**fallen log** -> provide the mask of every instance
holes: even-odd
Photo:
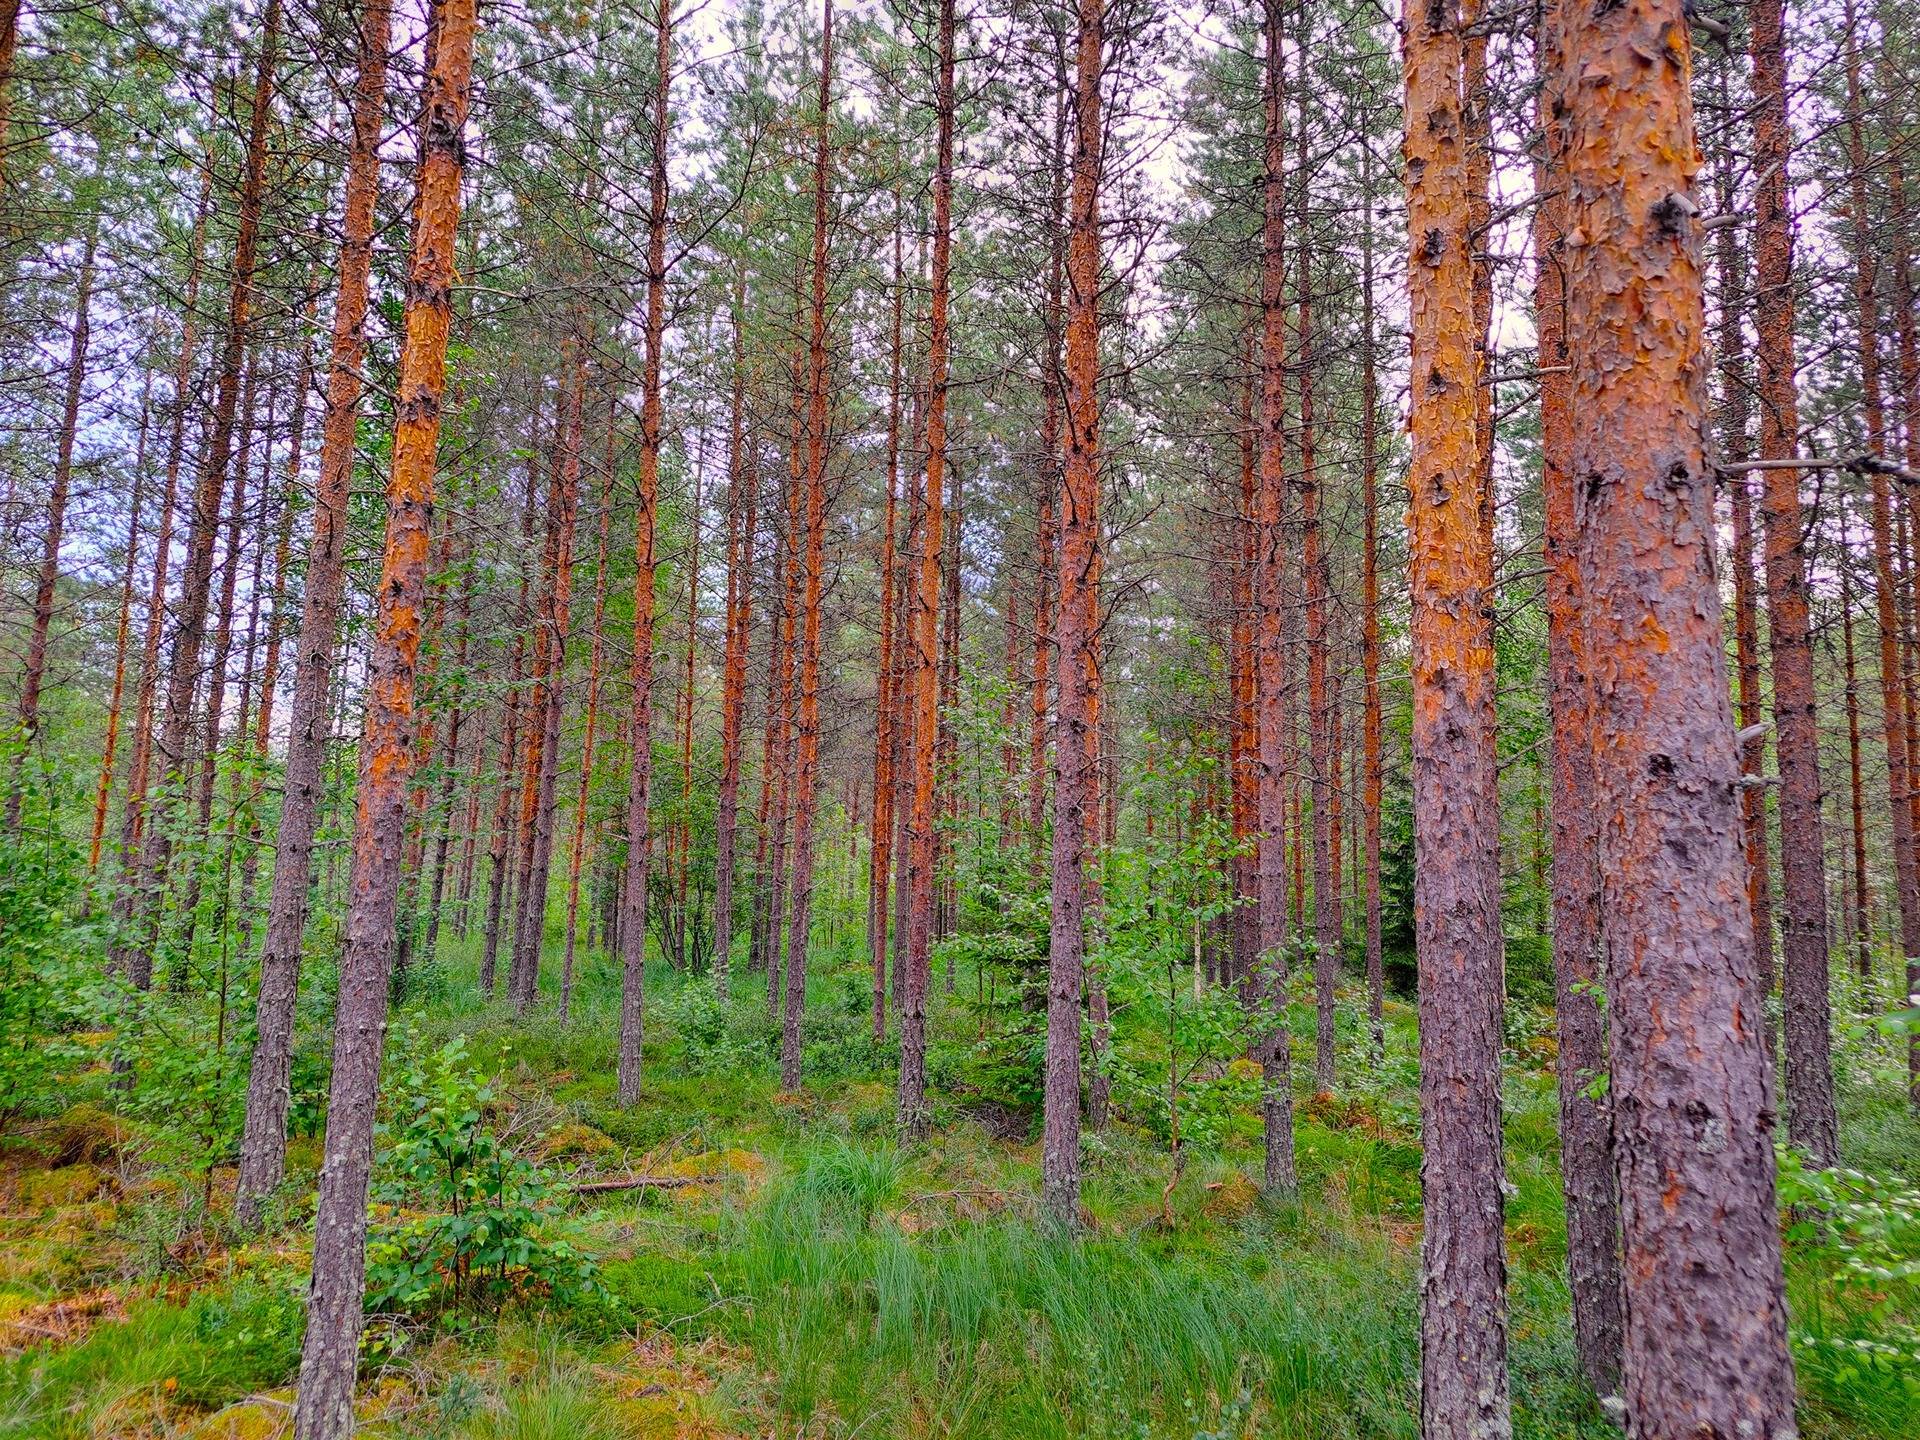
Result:
[[[664,1176],[642,1175],[579,1183],[566,1187],[571,1194],[599,1194],[650,1188],[673,1189],[711,1183],[724,1177],[719,1174],[686,1176]]]

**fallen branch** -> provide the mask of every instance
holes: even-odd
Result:
[[[655,1176],[651,1175],[633,1176],[574,1184],[566,1188],[573,1194],[599,1194],[642,1189],[675,1189],[716,1182],[724,1176],[717,1174],[688,1176]]]

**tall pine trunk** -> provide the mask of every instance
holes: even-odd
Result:
[[[729,441],[729,484],[727,522],[727,620],[722,692],[722,766],[716,814],[716,876],[713,969],[717,991],[724,1000],[730,992],[739,792],[745,724],[746,687],[752,620],[752,574],[756,540],[758,474],[745,415],[745,269],[743,260],[736,276],[733,309],[734,348]]]
[[[1384,1057],[1384,975],[1382,949],[1381,846],[1383,785],[1382,704],[1380,685],[1380,641],[1378,501],[1378,396],[1373,298],[1374,271],[1371,150],[1363,146],[1363,191],[1365,207],[1362,232],[1362,417],[1363,594],[1362,643],[1363,698],[1362,819],[1364,864],[1364,937],[1370,1036],[1375,1059]]]
[[[886,485],[879,581],[879,653],[876,672],[874,782],[871,814],[868,898],[868,939],[873,973],[872,1026],[875,1043],[885,1042],[889,933],[889,880],[891,871],[895,782],[893,763],[896,741],[893,719],[900,699],[897,677],[895,609],[897,501],[899,487],[903,316],[902,233],[896,189],[893,231]]]
[[[387,495],[386,535],[368,677],[353,852],[325,1143],[316,1211],[312,1280],[295,1413],[296,1440],[346,1440],[353,1428],[354,1383],[363,1315],[368,1192],[382,1044],[386,1027],[395,909],[414,741],[414,685],[450,324],[463,157],[476,23],[474,0],[442,0],[421,111],[419,186],[395,406],[396,420]]]
[[[1625,1254],[1623,1388],[1629,1436],[1793,1435],[1793,1376],[1786,1338],[1761,986],[1754,962],[1736,798],[1738,767],[1725,676],[1702,404],[1704,304],[1698,265],[1688,19],[1680,0],[1635,0],[1610,11],[1569,5],[1559,15],[1560,62],[1548,85],[1563,107],[1569,448],[1584,630],[1580,640],[1591,674],[1591,748],[1605,955],[1612,1116]]]
[[[636,561],[631,676],[633,712],[629,730],[630,751],[626,825],[628,849],[620,926],[623,976],[617,1071],[618,1100],[624,1107],[637,1103],[640,1092],[644,1030],[643,972],[647,937],[649,821],[648,808],[652,761],[652,703],[656,533],[662,418],[662,373],[666,315],[668,196],[669,85],[671,73],[672,0],[659,0],[656,16],[656,70],[654,78],[652,156],[650,166],[641,435],[635,533]]]
[[[1270,1030],[1256,1046],[1262,1070],[1263,1184],[1270,1193],[1285,1196],[1298,1186],[1294,1152],[1290,1040],[1287,1025],[1286,843],[1285,806],[1289,723],[1285,695],[1285,470],[1286,402],[1285,236],[1286,228],[1284,7],[1281,0],[1263,0],[1263,216],[1259,310],[1256,545],[1258,758],[1256,889],[1259,977],[1251,988],[1257,1004],[1272,1012],[1261,1023]]]
[[[1567,1223],[1567,1266],[1575,1339],[1583,1370],[1598,1395],[1615,1394],[1619,1384],[1622,1331],[1619,1213],[1608,1099],[1600,1083],[1608,1068],[1604,1016],[1598,991],[1603,979],[1598,818],[1592,807],[1593,774],[1590,667],[1582,645],[1583,611],[1570,450],[1573,424],[1567,359],[1562,127],[1565,98],[1549,87],[1537,106],[1547,160],[1537,171],[1533,243],[1537,270],[1534,309],[1540,388],[1551,742],[1551,913],[1556,1012],[1560,1157]],[[1548,87],[1560,71],[1557,5],[1543,12],[1538,29],[1538,66]]]
[[[1316,339],[1313,312],[1312,237],[1309,229],[1310,173],[1303,165],[1296,176],[1298,471],[1302,577],[1308,669],[1308,768],[1311,797],[1310,841],[1313,876],[1314,971],[1316,998],[1316,1090],[1330,1093],[1336,1084],[1335,1012],[1341,936],[1336,851],[1333,714],[1329,676],[1329,571],[1320,522],[1321,496],[1315,449],[1314,383]],[[1297,8],[1300,82],[1296,91],[1297,147],[1302,155],[1308,153],[1309,55],[1312,43],[1309,8],[1303,4]]]
[[[1494,744],[1493,559],[1476,417],[1481,376],[1474,327],[1470,183],[1473,161],[1462,95],[1463,38],[1457,5],[1409,1],[1404,10],[1412,433],[1409,524],[1415,892],[1425,1231],[1422,1245],[1421,1424],[1424,1440],[1479,1440],[1510,1435],[1501,1099],[1503,968],[1498,786]]]
[[[1789,1133],[1792,1143],[1818,1165],[1838,1160],[1838,1124],[1832,1077],[1824,851],[1805,529],[1796,469],[1763,470],[1762,505],[1781,835],[1784,1029]],[[1793,460],[1799,452],[1794,346],[1795,301],[1789,166],[1790,143],[1783,34],[1784,0],[1759,0],[1752,11],[1755,164],[1760,172],[1754,200],[1754,311],[1760,411],[1759,458],[1763,463]]]
[[[911,1141],[925,1137],[930,1123],[926,1094],[926,1009],[936,896],[936,771],[939,728],[938,617],[942,568],[948,385],[948,315],[951,253],[955,46],[954,0],[939,0],[936,45],[936,152],[933,185],[933,217],[921,516],[911,589],[909,687],[912,700],[912,801],[908,829],[908,930],[902,963],[901,1059],[898,1086],[898,1120],[903,1135]]]
[[[589,647],[588,683],[578,781],[574,799],[573,827],[569,850],[567,908],[559,1013],[562,1022],[570,1019],[578,928],[582,866],[587,840],[587,823],[596,750],[604,652],[606,577],[615,477],[615,411],[609,406],[607,455],[601,479],[595,570],[595,586]]]
[[[833,56],[832,0],[824,0],[813,181],[813,224],[806,431],[804,582],[797,706],[791,921],[781,1042],[781,1082],[784,1090],[797,1090],[801,1081],[801,1023],[804,1004],[814,875],[813,828],[818,803],[820,654],[826,499],[825,470],[829,439],[829,361],[826,328],[829,246],[828,226],[831,147],[831,96]]]
[[[1091,650],[1097,643],[1097,559],[1100,540],[1099,399],[1100,197],[1104,166],[1105,0],[1078,0],[1073,137],[1066,266],[1064,405],[1066,451],[1062,477],[1057,585],[1056,648],[1058,675],[1042,1151],[1042,1209],[1054,1224],[1070,1227],[1078,1223],[1081,1171],[1080,1152],[1081,1007],[1085,983],[1085,876],[1090,811],[1095,807],[1097,720],[1093,707]]]
[[[256,1030],[241,1143],[235,1214],[244,1227],[258,1224],[260,1202],[283,1178],[297,985],[330,726],[329,699],[345,591],[346,510],[355,457],[372,244],[379,187],[379,158],[391,24],[391,0],[364,0],[359,14],[358,71],[355,83],[328,375],[327,411],[322,436],[296,657],[281,805],[256,1006]]]

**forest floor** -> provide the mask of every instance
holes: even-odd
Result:
[[[563,1296],[512,1284],[483,1303],[437,1301],[371,1324],[362,1370],[364,1435],[524,1440],[654,1437],[1415,1437],[1420,1155],[1411,1010],[1390,1004],[1386,1060],[1371,1060],[1356,1012],[1342,1015],[1342,1093],[1298,1096],[1299,1202],[1275,1209],[1258,1196],[1259,1136],[1251,1076],[1172,1072],[1194,1095],[1185,1163],[1172,1161],[1167,1117],[1087,1135],[1084,1235],[1066,1242],[1036,1227],[1037,1121],[1013,1074],[1039,1035],[968,1003],[972,975],[933,1003],[935,1134],[922,1146],[894,1144],[893,1051],[868,1039],[868,981],[859,944],[840,935],[811,976],[805,1090],[780,1093],[762,980],[737,972],[732,1004],[663,966],[650,975],[645,1098],[629,1111],[613,1103],[617,978],[605,956],[587,957],[570,1024],[477,1004],[472,947],[458,944],[418,982],[394,1029],[394,1049],[421,1055],[460,1034],[472,1067],[493,1081],[487,1122],[537,1165],[540,1242],[587,1259],[594,1273]],[[232,1171],[158,1144],[139,1121],[114,1115],[112,1075],[95,1063],[71,1077],[66,1114],[18,1121],[0,1141],[0,1435],[57,1437],[265,1437],[289,1434],[317,1140],[296,1138],[288,1197],[265,1236],[242,1241],[228,1220]],[[1511,1021],[1507,1110],[1513,1392],[1520,1437],[1615,1435],[1576,1373],[1564,1276],[1552,1044],[1544,1017],[1521,1012]],[[1920,1374],[1911,1283],[1855,1284],[1859,1246],[1796,1225],[1789,1250],[1806,1437],[1920,1436]],[[1920,1133],[1882,1085],[1845,1087],[1848,1158],[1898,1221],[1920,1169]],[[1151,1069],[1152,1017],[1121,1018],[1120,1043]],[[636,1175],[644,1188],[583,1192],[579,1186]]]

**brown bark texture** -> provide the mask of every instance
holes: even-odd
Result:
[[[1566,373],[1566,275],[1560,94],[1548,88],[1537,107],[1547,162],[1539,168],[1533,242],[1537,269],[1534,312],[1541,377],[1541,419],[1551,742],[1551,915],[1554,974],[1561,1171],[1567,1222],[1567,1266],[1576,1344],[1583,1370],[1598,1395],[1615,1394],[1619,1383],[1622,1331],[1619,1208],[1606,1093],[1602,1086],[1607,1067],[1602,984],[1600,890],[1597,821],[1592,805],[1593,768],[1588,669],[1582,646],[1583,615],[1571,456],[1570,378]],[[1539,28],[1542,72],[1549,87],[1559,70],[1557,3],[1543,12]]]
[[[1781,835],[1784,1044],[1790,1141],[1815,1162],[1826,1166],[1838,1160],[1838,1123],[1832,1076],[1824,855],[1805,517],[1796,469],[1762,471],[1766,585]],[[1784,41],[1784,0],[1759,0],[1751,9],[1755,163],[1760,173],[1754,197],[1754,312],[1760,407],[1759,456],[1762,462],[1792,459],[1799,453],[1794,344],[1795,303]]]
[[[476,24],[475,0],[442,0],[432,67],[423,81],[418,194],[395,408],[393,456],[387,488],[387,524],[368,677],[353,853],[325,1144],[317,1203],[312,1280],[295,1415],[297,1440],[344,1440],[353,1430],[354,1382],[362,1323],[368,1191],[382,1043],[387,1019],[389,974],[412,755],[414,683],[450,325],[462,172]]]
[[[1415,892],[1425,1231],[1422,1245],[1421,1424],[1425,1440],[1482,1440],[1510,1435],[1500,1069],[1504,985],[1497,769],[1494,750],[1493,559],[1476,425],[1480,373],[1474,326],[1472,238],[1469,220],[1470,146],[1461,104],[1462,40],[1459,11],[1449,0],[1409,1],[1404,12],[1412,437],[1409,525]]]
[[[656,56],[652,159],[650,167],[642,406],[635,531],[636,563],[631,667],[632,715],[629,731],[630,768],[626,824],[628,848],[620,923],[623,977],[617,1072],[618,1100],[624,1107],[637,1103],[640,1092],[644,1030],[643,976],[647,934],[649,822],[648,807],[652,762],[652,702],[656,524],[663,407],[661,389],[666,317],[668,198],[669,83],[671,74],[671,0],[660,0],[655,18]]]
[[[1098,775],[1093,760],[1097,721],[1092,698],[1092,650],[1097,644],[1097,568],[1100,543],[1099,399],[1100,197],[1104,166],[1105,0],[1078,0],[1066,282],[1063,410],[1066,447],[1061,489],[1056,631],[1058,701],[1055,739],[1051,893],[1042,1147],[1042,1209],[1054,1224],[1071,1227],[1079,1222],[1081,1009],[1085,978],[1085,864]]]
[[[716,813],[716,877],[713,970],[718,993],[725,999],[730,988],[739,791],[743,745],[748,654],[752,622],[752,566],[756,541],[758,476],[745,419],[744,265],[736,278],[733,320],[734,346],[729,445],[729,483],[727,537],[727,622],[722,684],[722,769]]]
[[[781,1050],[782,1089],[797,1090],[801,1080],[801,1023],[804,1004],[814,876],[813,832],[818,802],[820,733],[819,706],[822,596],[824,568],[827,451],[829,443],[829,362],[827,333],[833,53],[832,0],[824,0],[813,182],[813,222],[806,434],[805,532],[801,649],[798,679],[791,919]]]
[[[923,494],[911,599],[909,680],[913,702],[912,757],[913,790],[908,830],[908,929],[903,964],[898,1122],[904,1138],[924,1138],[930,1123],[926,1093],[926,1008],[934,921],[936,841],[935,815],[940,676],[937,657],[947,436],[949,275],[951,258],[955,24],[953,0],[940,0],[937,25],[936,138],[924,442]]]
[[[279,1184],[283,1174],[297,985],[329,733],[329,695],[344,596],[347,499],[354,465],[375,210],[379,187],[379,146],[386,89],[391,16],[390,0],[365,0],[359,14],[357,61],[330,352],[327,399],[307,555],[305,594],[296,653],[282,798],[256,1004],[256,1031],[241,1144],[235,1214],[243,1226],[258,1224],[260,1201]]]
[[[1263,104],[1263,217],[1258,355],[1257,506],[1256,530],[1258,762],[1256,869],[1259,977],[1251,989],[1257,1003],[1275,1012],[1265,1023],[1273,1027],[1257,1047],[1263,1075],[1264,1184],[1271,1193],[1289,1193],[1297,1187],[1292,1112],[1290,1038],[1285,1019],[1287,1009],[1286,786],[1288,735],[1285,656],[1286,484],[1285,475],[1287,350],[1284,289],[1286,221],[1283,5],[1280,0],[1264,0]]]
[[[1688,19],[1679,0],[1633,0],[1602,12],[1572,5],[1560,13],[1561,62],[1551,84],[1564,129],[1569,454],[1585,633],[1611,1068],[1609,1091],[1623,1230],[1623,1397],[1628,1435],[1785,1437],[1794,1433],[1792,1369],[1786,1339],[1761,988],[1755,968],[1736,797],[1737,766],[1713,563],[1712,489],[1704,446],[1705,319],[1699,262]]]

